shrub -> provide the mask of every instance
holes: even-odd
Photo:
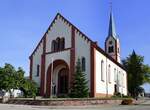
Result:
[[[123,95],[123,98],[133,98],[131,96]]]
[[[120,97],[121,97],[121,93],[119,92],[117,92],[113,95]]]
[[[70,97],[66,94],[60,94],[62,95],[58,95],[57,98],[68,98]]]
[[[133,100],[131,99],[124,99],[123,101],[122,99],[121,105],[129,105],[133,104]]]

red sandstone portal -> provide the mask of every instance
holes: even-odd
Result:
[[[57,88],[58,92],[57,90],[57,95],[66,94],[68,93],[69,83],[69,74],[70,76],[69,68],[68,64],[63,60],[55,60],[53,63],[53,69],[52,68],[52,64],[49,65],[47,72],[46,87],[46,95],[47,97],[51,96],[51,91],[52,93],[51,88],[52,88],[51,85],[52,87],[51,83],[52,83],[51,81],[52,77],[51,79],[52,73],[51,75],[52,71],[51,73],[52,70],[54,71],[57,66],[62,65],[65,67],[63,68],[60,70],[59,69],[58,76],[58,83]]]
[[[65,94],[69,93],[68,92],[68,78],[69,80],[68,75],[68,69],[64,68],[60,70],[58,74],[58,95]]]

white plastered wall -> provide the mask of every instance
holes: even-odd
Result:
[[[38,85],[40,88],[40,83],[41,73],[40,75],[41,71],[41,56],[43,52],[43,41],[42,41],[36,51],[33,55],[33,61],[32,74],[32,78]],[[37,65],[40,65],[39,72],[39,76],[37,76]]]
[[[89,41],[85,38],[81,36],[83,35],[79,34],[80,33],[76,31],[75,34],[75,53],[76,51],[75,56],[76,59],[75,62],[76,60],[75,64],[77,62],[78,58],[82,59],[80,58],[85,57],[86,61],[86,68],[85,72],[87,80],[88,80],[88,86],[90,91],[90,77],[91,69],[90,54],[91,56],[90,51],[91,53],[90,45],[90,41]]]
[[[113,95],[114,93],[114,86],[116,83],[114,80],[114,69],[115,67],[118,72],[117,72],[118,74],[120,70],[120,76],[122,76],[121,79],[121,83],[119,87],[119,92],[125,95],[127,95],[127,88],[126,84],[127,86],[126,82],[127,78],[126,80],[126,72],[121,68],[113,62],[110,60],[105,56],[97,50],[96,51],[96,61],[95,59],[96,63],[96,93],[108,94]],[[101,80],[101,63],[102,59],[104,62],[104,81]],[[111,72],[110,72],[111,74],[110,79],[111,79],[109,83],[108,76],[108,68],[110,64],[111,68]],[[106,77],[107,75],[107,79]]]

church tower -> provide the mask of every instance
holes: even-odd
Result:
[[[120,59],[120,44],[117,34],[116,35],[115,24],[114,19],[112,11],[110,13],[110,17],[109,26],[108,35],[105,41],[105,52],[109,54],[107,55],[109,55],[118,62],[120,63],[121,62]]]

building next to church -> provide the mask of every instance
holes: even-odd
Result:
[[[119,92],[122,94],[127,95],[127,74],[125,70],[120,62],[120,45],[119,40],[116,33],[115,28],[114,20],[112,12],[110,14],[109,28],[108,35],[105,42],[105,50],[99,47],[97,43],[93,41],[83,33],[76,27],[60,14],[58,13],[41,39],[33,52],[30,56],[30,79],[34,80],[38,85],[40,89],[40,96],[48,96],[57,95],[68,94],[71,83],[73,80],[73,76],[75,73],[75,68],[78,57],[81,61],[82,71],[86,73],[86,78],[88,81],[89,93],[91,97],[99,97],[112,96],[115,92]]]

